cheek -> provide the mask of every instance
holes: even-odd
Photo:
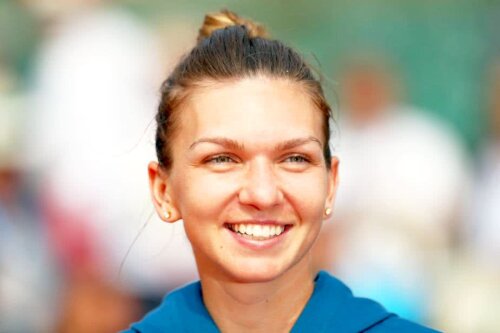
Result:
[[[193,219],[200,220],[202,221],[195,221],[201,223],[205,220],[210,220],[220,218],[228,204],[233,200],[237,192],[237,181],[226,174],[211,174],[201,171],[196,171],[175,184],[176,200],[179,204],[178,208],[184,220],[188,222]]]
[[[303,220],[320,221],[322,220],[325,207],[327,192],[327,184],[326,177],[316,174],[312,175],[298,175],[295,177],[289,177],[284,184],[285,192],[291,204]]]

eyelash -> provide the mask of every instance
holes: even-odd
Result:
[[[222,164],[235,162],[235,161],[231,156],[227,155],[218,155],[208,158],[205,162],[207,163]],[[226,161],[221,161],[221,159],[223,159]]]
[[[284,161],[286,162],[297,163],[307,163],[311,161],[306,157],[302,155],[292,155],[287,157],[286,157]],[[297,159],[299,159],[299,161],[295,160]],[[294,160],[292,160],[293,158]]]

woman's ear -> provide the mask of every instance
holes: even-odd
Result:
[[[338,186],[338,177],[339,159],[335,156],[334,155],[331,159],[331,166],[329,171],[328,180],[328,189],[325,207],[325,209],[328,208],[332,209],[335,199]]]
[[[148,165],[148,169],[149,181],[151,197],[156,211],[162,220],[166,222],[175,222],[181,219],[180,213],[176,207],[171,194],[171,186],[169,183],[168,175],[157,162],[150,162]]]

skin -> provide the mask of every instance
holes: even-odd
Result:
[[[260,76],[224,82],[208,83],[192,91],[179,110],[179,127],[173,141],[173,164],[170,170],[162,170],[156,162],[149,163],[149,172],[151,191],[156,210],[164,221],[173,222],[183,218],[186,232],[192,246],[201,280],[205,305],[219,328],[224,332],[285,332],[290,330],[307,302],[313,290],[316,272],[311,263],[311,248],[327,215],[324,208],[332,206],[337,185],[338,160],[334,157],[328,170],[323,154],[322,116],[303,87],[296,82]],[[239,243],[226,225],[241,221],[286,223],[290,226],[279,242],[266,249],[253,249]]]

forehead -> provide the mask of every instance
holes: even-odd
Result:
[[[187,140],[191,140],[204,136],[226,136],[236,140],[257,142],[261,140],[285,140],[297,136],[315,136],[322,139],[322,114],[315,106],[311,97],[303,85],[292,80],[261,77],[254,77],[224,82],[209,82],[193,90],[181,108],[179,116],[179,135]]]

